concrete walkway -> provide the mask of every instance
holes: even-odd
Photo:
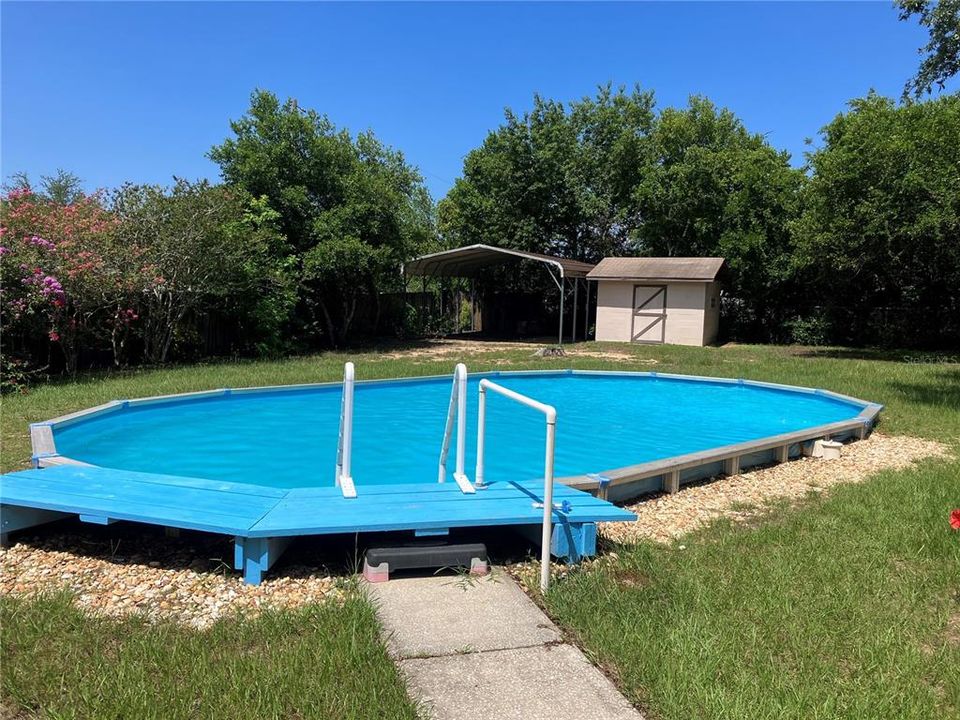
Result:
[[[641,715],[632,707],[609,680],[587,660],[580,650],[564,642],[557,628],[505,573],[497,572],[486,578],[434,577],[390,580],[386,583],[367,586],[385,630],[388,649],[403,674],[412,698],[420,702],[427,717],[437,720],[478,720],[515,718],[529,720],[642,720]]]

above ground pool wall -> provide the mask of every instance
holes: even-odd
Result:
[[[870,404],[855,420],[816,427],[777,437],[764,439],[668,459],[594,475],[559,479],[564,483],[576,488],[590,492],[612,502],[626,502],[648,494],[660,492],[675,493],[684,485],[708,478],[724,475],[731,476],[749,468],[783,462],[808,454],[816,440],[827,439],[840,441],[857,440],[867,437],[872,430],[882,406]]]

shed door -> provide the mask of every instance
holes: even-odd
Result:
[[[635,285],[633,296],[633,311],[631,335],[632,342],[663,344],[665,337],[666,309],[666,285]]]

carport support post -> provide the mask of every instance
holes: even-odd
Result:
[[[475,278],[470,278],[470,330],[475,332],[476,328],[475,325],[476,309]]]
[[[421,292],[418,311],[419,319],[420,319],[421,331],[425,324],[425,310],[424,306],[426,301],[427,285],[427,279],[426,275],[421,275]]]
[[[561,267],[560,276],[560,282],[558,283],[560,291],[559,323],[559,331],[558,344],[562,347],[563,341],[564,315],[564,310],[565,278]]]
[[[585,291],[585,310],[583,330],[583,335],[584,341],[588,341],[589,316],[590,298],[589,280],[584,279]]]
[[[571,342],[576,342],[577,320],[578,292],[579,280],[575,277],[573,280],[573,285],[574,289],[573,298],[572,325]]]

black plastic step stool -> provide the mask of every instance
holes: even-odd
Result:
[[[441,544],[368,549],[366,553],[363,573],[366,580],[373,583],[389,581],[390,572],[398,570],[449,567],[453,568],[462,567],[469,568],[470,575],[485,575],[488,571],[488,559],[486,547],[482,542],[468,544]]]

